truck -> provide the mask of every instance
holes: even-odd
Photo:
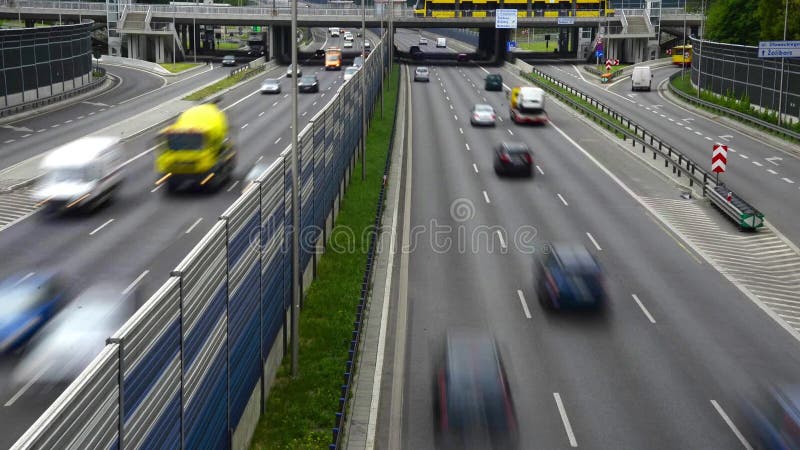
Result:
[[[325,70],[341,70],[342,62],[342,53],[340,49],[335,47],[330,48],[326,49],[325,62]]]
[[[340,29],[337,27],[329,27],[328,30],[330,34],[331,37],[339,37],[340,35]]]
[[[156,150],[155,167],[158,177],[157,185],[165,184],[169,193],[185,188],[219,188],[232,177],[236,159],[236,151],[230,139],[228,121],[224,112],[213,102],[195,106],[183,112],[174,123],[160,131]]]
[[[512,88],[510,92],[510,118],[516,123],[531,123],[544,124],[548,122],[548,117],[545,111],[545,94],[543,89],[536,87],[528,86]]]

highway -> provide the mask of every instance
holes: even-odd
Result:
[[[565,66],[538,66],[542,71],[600,100],[635,121],[643,125],[700,164],[704,164],[709,170],[713,143],[718,142],[729,145],[727,171],[719,177],[738,194],[755,205],[783,233],[796,243],[800,243],[800,228],[796,225],[800,219],[796,208],[787,208],[800,194],[800,146],[776,139],[767,140],[729,126],[715,118],[696,113],[668,99],[665,95],[669,76],[680,69],[671,66],[654,70],[653,92],[632,92],[630,78],[623,79],[606,87],[594,81],[597,77],[582,71],[579,67]]]
[[[612,145],[572,112],[549,102],[548,111],[552,123],[542,127],[521,127],[510,123],[504,93],[483,91],[484,70],[473,66],[432,68],[431,82],[411,85],[412,131],[410,211],[411,240],[406,279],[401,276],[394,294],[408,309],[404,359],[400,367],[387,365],[383,393],[391,383],[403,383],[402,398],[382,399],[377,434],[378,448],[434,448],[432,371],[448,327],[474,327],[492,331],[500,344],[520,425],[521,448],[744,448],[737,435],[744,423],[739,411],[740,399],[761,382],[798,379],[800,360],[797,341],[646,209],[644,200],[671,202],[681,199],[679,189]],[[605,272],[610,301],[604,315],[580,315],[546,312],[538,303],[534,288],[533,256],[550,242],[582,243],[597,257]],[[499,179],[492,170],[492,147],[503,141],[524,141],[533,149],[538,168],[534,179]],[[495,128],[477,129],[469,126],[469,109],[476,102],[492,103],[502,120]],[[470,236],[488,228],[493,246],[472,244]],[[698,206],[707,221],[730,227],[714,210]],[[401,417],[398,441],[390,441],[392,417]],[[400,32],[401,45],[415,45],[416,34]],[[503,69],[504,82],[511,87],[524,83]],[[533,233],[534,240],[518,239],[521,229]]]
[[[0,261],[0,278],[19,273],[54,270],[65,275],[76,292],[100,280],[117,283],[121,290],[131,287],[139,290],[140,301],[146,300],[168,277],[170,272],[213,225],[219,216],[239,195],[243,186],[240,180],[256,162],[271,163],[290,143],[291,79],[285,79],[286,67],[278,67],[243,84],[226,94],[220,106],[227,111],[238,154],[236,180],[216,193],[168,195],[154,184],[153,158],[150,151],[156,130],[147,131],[128,143],[138,157],[129,164],[125,184],[112,204],[87,217],[62,217],[51,221],[37,213],[0,233],[0,253],[13,256]],[[20,355],[0,362],[0,447],[10,446],[46,408],[66,386],[46,387],[35,385],[29,388],[9,385],[8,377]],[[304,74],[317,73],[320,80],[320,93],[299,93],[299,122],[302,127],[331,99],[343,81],[343,71],[325,72],[322,67],[305,65],[302,69]],[[260,82],[267,77],[281,78],[282,94],[262,95],[259,91]]]

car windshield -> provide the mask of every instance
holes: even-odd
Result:
[[[355,74],[358,70],[358,68],[354,67],[350,67],[345,70],[345,74],[347,75],[351,75]]]
[[[307,84],[312,84],[317,81],[316,80],[315,77],[311,76],[305,76],[301,78],[301,82]]]
[[[235,59],[235,57],[231,55],[226,55],[225,57],[224,55],[224,60],[231,60]]]
[[[475,105],[474,110],[476,112],[482,112],[490,113],[494,112],[492,106],[484,104],[479,104]]]
[[[339,56],[337,55],[328,55],[327,57],[327,61],[329,61],[333,62],[338,60],[339,58]]]
[[[71,167],[69,168],[61,168],[53,170],[47,176],[49,182],[53,183],[64,182],[87,181],[93,180],[92,171],[89,167]]]
[[[275,79],[268,79],[264,81],[263,85],[267,86],[267,85],[271,86],[279,84],[277,83],[279,82]]]
[[[514,144],[510,145],[505,145],[506,150],[508,153],[517,154],[528,153],[529,151],[528,147],[522,144]]]
[[[429,71],[427,70],[429,69],[420,67],[416,69],[416,72],[421,74],[425,74]]]
[[[166,136],[168,148],[172,150],[195,150],[203,148],[203,138],[202,134],[196,133],[171,133]]]

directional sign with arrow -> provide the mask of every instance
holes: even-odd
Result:
[[[712,171],[718,174],[726,171],[727,157],[727,153],[728,149],[727,145],[721,144],[716,144],[713,146],[712,161]]]

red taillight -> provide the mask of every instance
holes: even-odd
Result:
[[[496,115],[495,114],[491,114],[491,119],[494,120],[496,119]]]
[[[523,154],[523,156],[524,161],[528,164],[531,164],[532,162],[532,158],[530,154],[527,153]]]
[[[473,115],[473,117],[475,120],[479,120],[479,116],[477,113]]]
[[[502,162],[506,163],[510,163],[512,161],[507,153],[501,153],[499,157]]]

